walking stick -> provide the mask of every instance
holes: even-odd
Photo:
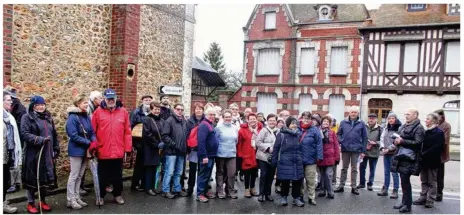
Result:
[[[37,166],[37,184],[38,190],[39,206],[41,215],[43,213],[42,208],[41,201],[40,184],[40,174],[39,176],[40,170],[40,162],[42,155],[45,144],[41,147],[39,154]]]

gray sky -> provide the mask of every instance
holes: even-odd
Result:
[[[253,4],[198,4],[196,8],[195,42],[194,45],[194,55],[203,58],[203,53],[207,51],[211,42],[218,42],[222,50],[227,70],[231,70],[235,72],[241,72],[243,65],[243,48],[244,34],[242,30],[249,18],[255,5]],[[365,4],[368,9],[377,9],[381,4],[372,3],[370,4]]]

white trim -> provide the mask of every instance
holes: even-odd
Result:
[[[318,76],[319,66],[318,68],[320,58],[319,53],[318,55],[320,48],[320,41],[316,41],[306,40],[308,41],[301,42],[297,42],[296,55],[296,63],[295,74],[296,72],[295,79],[295,83],[300,83],[299,79],[300,71],[301,51],[302,48],[314,48],[315,50],[316,57],[314,70],[313,83],[315,84],[319,83]]]
[[[253,50],[254,64],[252,78],[252,82],[256,82],[257,67],[259,51],[261,49],[272,48],[276,48],[280,49],[280,54],[279,63],[280,67],[279,76],[279,83],[282,83],[283,75],[283,57],[285,53],[285,41],[270,41],[266,42],[258,42],[253,44]]]

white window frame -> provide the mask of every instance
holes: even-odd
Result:
[[[278,97],[276,93],[264,93],[260,92],[256,94],[257,98],[257,112],[261,112],[263,113],[266,118],[267,116],[267,115],[271,113],[276,114],[277,112]],[[266,103],[264,106],[262,103],[264,98],[265,101],[263,102],[267,102],[267,100],[275,99],[275,103],[274,101],[273,104]]]
[[[389,43],[387,44],[386,45],[386,56],[385,69],[385,73],[399,73],[400,67],[401,43]],[[395,46],[394,53],[391,52],[393,44]],[[397,49],[396,51],[396,47],[397,45]]]
[[[342,94],[331,94],[329,97],[329,113],[332,114],[337,121],[340,122],[344,119],[346,99],[344,95]],[[335,105],[332,101],[332,99],[338,98],[337,97],[341,100],[342,97],[343,99],[343,104],[341,109],[343,109],[343,113],[339,113],[335,111],[334,112],[334,107],[337,108],[337,107],[340,108],[341,104],[335,103]]]
[[[420,43],[405,43],[404,46],[405,46],[404,51],[403,72],[408,73],[418,72],[419,66],[419,55]]]
[[[304,111],[308,111],[312,112],[312,103],[313,97],[312,99],[312,94],[308,93],[307,94],[301,93],[299,96],[299,107],[298,105],[299,111],[299,115],[301,115]]]
[[[447,43],[446,41],[445,66],[445,73],[459,73],[461,68],[460,67],[460,41],[448,41]],[[457,43],[458,44],[457,51],[458,51],[457,55],[456,53],[450,53],[449,45],[450,43],[455,44]],[[454,69],[456,66],[458,71],[448,71]],[[450,67],[448,63],[449,61],[453,66]],[[454,52],[456,49],[454,48],[453,48]],[[457,66],[455,65],[452,64],[457,64]],[[452,57],[449,56],[451,55]],[[457,59],[459,60],[456,60]]]
[[[426,9],[426,5],[425,7],[426,4],[410,4],[410,9],[413,10],[421,10]]]
[[[300,60],[299,63],[300,63],[299,70],[300,75],[314,75],[316,66],[315,68],[316,63],[317,55],[316,49],[313,47],[311,48],[301,48]],[[309,54],[309,56],[306,55]],[[303,54],[306,53],[308,54]]]
[[[265,15],[265,30],[272,30],[276,29],[277,21],[277,12],[275,11],[269,11],[271,12],[267,12],[263,15]],[[274,25],[272,26],[268,26],[269,22],[271,22],[271,18],[272,20]]]
[[[330,68],[330,75],[347,75],[348,57],[348,46],[333,46],[331,47]],[[341,51],[337,53],[339,48],[340,49],[344,50],[343,52]],[[343,59],[338,59],[338,57],[340,57]],[[337,65],[338,62],[341,65]],[[337,50],[337,51],[334,52],[334,50]]]
[[[280,75],[281,67],[280,62],[281,62],[279,58],[281,58],[280,51],[278,48],[264,48],[258,50],[257,68],[257,75]],[[264,51],[271,51],[271,50],[276,52],[276,56],[274,57],[277,59],[269,60],[266,61],[270,61],[275,64],[275,68],[270,65],[266,63],[262,63],[261,60],[263,60],[262,55]],[[266,68],[270,66],[271,66],[272,70],[266,69]],[[261,67],[260,69],[260,65],[262,65]],[[273,72],[271,71],[276,70]]]

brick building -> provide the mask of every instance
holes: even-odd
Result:
[[[254,9],[246,25],[243,29],[245,35],[244,46],[244,75],[245,79],[241,88],[230,98],[229,103],[236,102],[241,108],[250,107],[255,111],[262,112],[266,114],[279,112],[285,109],[290,110],[292,115],[298,115],[303,111],[308,110],[314,113],[326,114],[330,112],[339,121],[348,114],[347,108],[352,105],[360,105],[360,81],[362,53],[361,37],[357,30],[369,17],[368,9],[362,4],[342,4],[338,5],[328,4],[258,4]]]

